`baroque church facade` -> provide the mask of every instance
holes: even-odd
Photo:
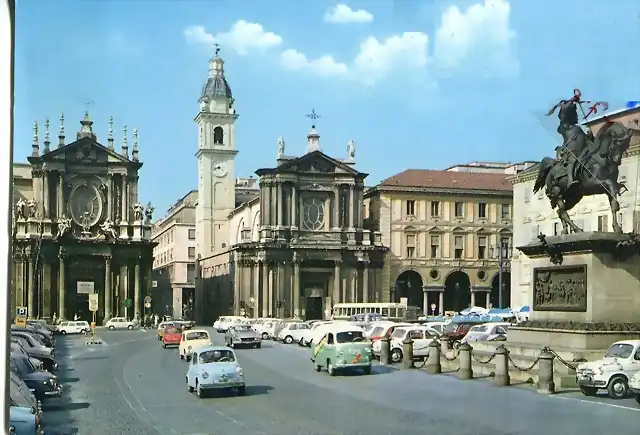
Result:
[[[217,52],[209,62],[209,76],[200,97],[200,111],[195,119],[199,129],[198,160],[198,203],[196,207],[197,271],[195,315],[197,321],[210,322],[220,315],[241,313],[256,317],[288,317],[296,315],[308,319],[320,319],[328,316],[333,304],[340,302],[374,302],[383,296],[373,289],[379,288],[386,249],[382,246],[380,233],[366,230],[363,210],[365,174],[355,169],[355,145],[350,141],[345,159],[335,159],[322,152],[319,135],[314,124],[307,138],[307,150],[299,157],[286,155],[284,138],[278,141],[278,153],[275,165],[255,171],[260,188],[258,195],[237,204],[237,184],[234,174],[234,159],[238,152],[235,147],[234,130],[238,115],[233,107],[232,93],[224,74],[224,63]]]
[[[107,146],[98,143],[89,114],[85,113],[76,141],[65,143],[64,116],[60,118],[60,129],[55,147],[51,145],[48,119],[45,123],[43,149],[40,145],[38,125],[34,124],[32,151],[27,163],[14,163],[13,220],[13,259],[11,271],[11,309],[26,307],[30,318],[53,319],[73,319],[76,315],[83,320],[91,320],[88,303],[90,293],[98,293],[97,323],[101,323],[114,316],[141,317],[144,309],[143,302],[150,289],[153,244],[150,240],[150,227],[154,207],[143,207],[138,200],[138,173],[143,164],[139,159],[138,134],[134,129],[130,153],[125,125],[120,151],[114,147],[113,118],[109,122]]]

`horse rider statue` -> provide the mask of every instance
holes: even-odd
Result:
[[[560,109],[558,116],[560,121],[557,131],[563,138],[562,148],[558,160],[546,156],[540,163],[538,176],[534,186],[534,193],[544,188],[552,208],[557,209],[557,213],[563,226],[562,234],[567,234],[570,229],[575,232],[583,231],[569,217],[568,212],[579,203],[584,196],[606,194],[611,205],[613,230],[618,233],[623,233],[617,219],[617,212],[619,208],[617,197],[625,186],[617,181],[619,168],[623,155],[629,147],[632,134],[631,130],[619,123],[605,119],[595,135],[590,128],[586,133],[579,124],[578,108],[584,114],[583,121],[587,121],[589,115],[597,112],[599,105],[607,111],[608,105],[603,102],[596,102],[585,115],[581,104],[591,102],[581,100],[581,91],[575,88],[573,97],[568,100],[562,100],[549,111],[548,116],[552,115],[556,109]]]

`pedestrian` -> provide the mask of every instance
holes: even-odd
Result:
[[[80,318],[79,317],[77,313],[75,314],[74,315],[74,321],[76,321]]]

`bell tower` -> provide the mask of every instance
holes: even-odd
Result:
[[[203,87],[199,101],[200,109],[195,118],[198,129],[198,149],[195,155],[198,161],[198,203],[196,209],[196,253],[205,257],[229,248],[229,227],[228,216],[235,207],[235,182],[234,159],[238,152],[235,148],[234,138],[235,122],[238,116],[233,106],[234,101],[231,89],[224,74],[224,62],[220,55],[220,47],[216,44],[215,54],[209,61],[208,79]]]

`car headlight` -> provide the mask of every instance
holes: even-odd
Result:
[[[209,375],[207,372],[203,372],[202,374],[202,378],[205,379],[206,379],[210,376]]]
[[[243,376],[244,374],[243,369],[241,367],[237,367],[236,370],[236,374],[239,376]]]
[[[41,383],[43,383],[43,385],[49,385],[49,381],[47,380],[45,380]]]

